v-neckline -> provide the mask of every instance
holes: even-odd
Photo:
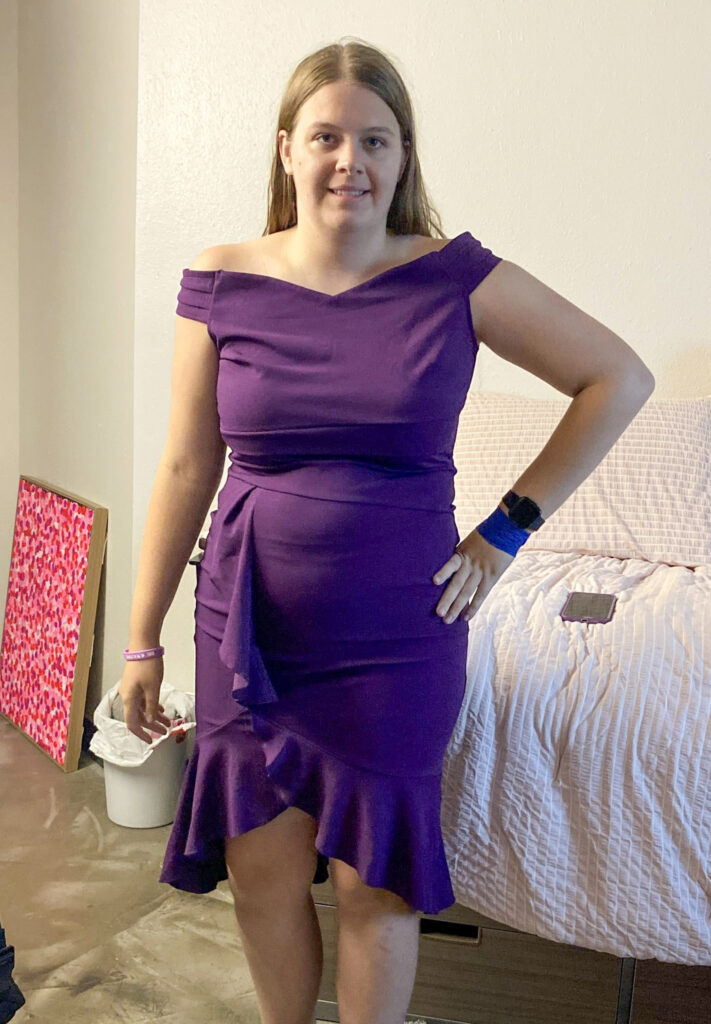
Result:
[[[284,279],[268,275],[244,271],[225,270],[221,268],[215,271],[216,274],[227,275],[233,277],[245,277],[272,283],[317,296],[321,299],[334,300],[351,294],[381,279],[389,274],[402,270],[429,257],[441,254],[455,242],[464,236],[468,232],[463,232],[448,241],[445,245],[438,249],[434,249],[415,258],[393,266],[355,285],[336,293],[329,293],[294,283]]]

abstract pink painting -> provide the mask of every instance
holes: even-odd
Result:
[[[0,712],[65,771],[75,771],[79,761],[88,674],[91,661],[98,592],[107,534],[108,510],[34,478],[21,475],[19,483],[0,659]]]

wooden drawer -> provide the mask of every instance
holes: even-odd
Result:
[[[700,966],[684,965],[661,962],[655,959],[643,959],[636,962],[631,1024],[708,1024],[711,1019],[711,966]]]
[[[615,1024],[621,961],[617,957],[549,941],[512,929],[455,904],[438,915],[420,915],[420,941],[417,972],[408,1015],[441,1021],[479,1024]],[[316,1018],[338,1021],[335,982],[337,939],[337,914],[333,891],[328,880],[312,889],[323,937],[324,967]]]
[[[564,945],[516,931],[450,923],[425,916],[421,919],[418,969],[410,1008],[413,1013],[481,1024],[603,1024],[615,1022],[619,981],[619,959],[612,956]]]

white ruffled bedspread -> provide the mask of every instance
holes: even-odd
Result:
[[[509,926],[553,940],[613,954],[700,965],[711,962],[711,565],[689,566],[566,551],[528,550],[525,546],[500,578],[470,624],[467,692],[444,762],[442,823],[445,846],[457,902]],[[560,611],[570,590],[612,593],[619,599],[611,622],[599,624],[562,621]]]

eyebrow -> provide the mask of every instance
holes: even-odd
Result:
[[[339,126],[328,122],[315,122],[308,126],[310,127],[306,130],[312,130],[315,128],[324,128],[340,130]],[[387,133],[391,135],[394,135],[393,131],[389,128],[385,126],[370,126],[362,130],[365,131],[378,131]]]

